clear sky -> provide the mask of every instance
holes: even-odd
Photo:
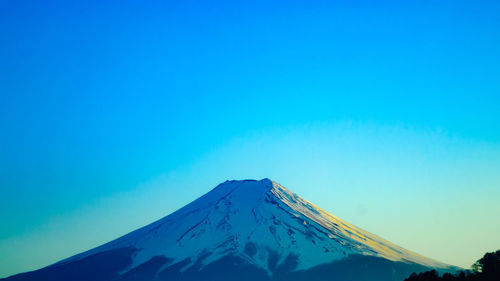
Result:
[[[183,206],[227,179],[271,178],[317,205],[354,224],[406,248],[447,263],[467,267],[488,251],[500,249],[500,1],[92,1],[38,1],[2,0],[0,10],[0,277],[41,267],[110,240],[157,219]]]

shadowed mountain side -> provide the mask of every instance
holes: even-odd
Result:
[[[98,253],[77,261],[63,263],[59,263],[37,270],[19,274],[0,280],[17,281],[31,280],[42,281],[87,281],[91,280],[96,281],[105,281],[116,280],[120,277],[119,272],[124,269],[132,263],[132,256],[136,250],[132,248],[122,248]]]
[[[165,257],[157,256],[152,258],[148,261],[136,267],[120,276],[117,280],[122,281],[147,280],[155,280],[157,274],[162,266],[173,261]]]
[[[268,261],[272,270],[272,275],[263,269],[249,263],[242,258],[229,255],[202,267],[202,258],[186,269],[191,263],[189,259],[172,264],[170,258],[157,256],[125,273],[121,272],[130,265],[132,257],[136,250],[131,248],[122,248],[92,255],[83,259],[62,264],[57,264],[35,271],[19,274],[0,280],[11,281],[65,281],[70,280],[81,281],[85,280],[106,281],[170,281],[174,280],[193,281],[204,280],[208,281],[223,280],[251,281],[255,280],[272,281],[297,281],[301,280],[322,281],[326,280],[365,281],[398,281],[403,279],[413,272],[422,272],[430,268],[412,263],[396,262],[374,256],[352,255],[342,260],[316,266],[306,270],[292,271],[297,265],[297,257],[290,255],[278,264],[279,256],[272,253]]]
[[[276,266],[272,276],[268,275],[266,271],[260,268],[250,264],[241,258],[232,256],[227,256],[212,263],[202,268],[191,267],[183,272],[176,271],[174,272],[169,268],[158,274],[158,281],[177,280],[187,280],[191,281],[200,280],[212,281],[221,280],[249,281],[256,280],[281,281],[323,281],[327,280],[352,281],[381,281],[404,280],[410,273],[428,270],[428,268],[420,265],[400,262],[395,262],[376,257],[357,255],[352,255],[347,258],[342,260],[320,265],[306,270],[294,271],[290,270],[296,266],[296,262],[295,258],[290,256],[282,263]]]

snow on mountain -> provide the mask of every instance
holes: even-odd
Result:
[[[409,262],[433,268],[447,268],[445,264],[429,259],[402,248],[346,222],[305,200],[277,183],[267,179],[224,182],[205,195],[168,216],[104,245],[66,260],[64,262],[75,261],[99,252],[129,247],[137,249],[130,265],[121,272],[125,272],[142,264],[156,256],[163,256],[173,259],[167,264],[172,264],[188,259],[182,270],[187,269],[195,263],[201,261],[202,267],[228,255],[236,256],[272,274],[271,266],[282,263],[290,256],[298,257],[295,270],[303,270],[322,264],[342,259],[354,254],[379,257],[393,261]],[[270,258],[276,261],[270,263]]]

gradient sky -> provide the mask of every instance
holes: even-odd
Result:
[[[36,1],[2,0],[0,10],[0,277],[36,269],[110,240],[153,221],[190,202],[227,179],[270,178],[339,217],[406,248],[447,263],[467,267],[488,251],[500,249],[500,6],[498,1],[71,1]]]

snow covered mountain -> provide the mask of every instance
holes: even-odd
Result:
[[[143,281],[166,280],[402,280],[412,272],[433,268],[443,271],[453,271],[452,267],[404,249],[342,220],[303,199],[277,183],[267,179],[262,180],[226,181],[198,199],[175,212],[155,222],[101,246],[42,269],[9,277],[4,280],[104,280],[139,280]]]

